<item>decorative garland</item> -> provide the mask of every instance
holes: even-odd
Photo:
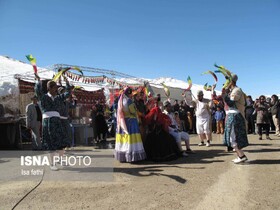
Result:
[[[120,82],[116,80],[103,75],[101,76],[84,76],[73,73],[68,71],[68,72],[65,73],[65,76],[69,78],[74,81],[79,81],[86,84],[100,84],[106,82],[113,86],[116,85],[117,85],[121,88],[123,88],[127,86],[131,87],[132,89],[136,89],[144,85],[138,84],[129,84],[122,82]]]

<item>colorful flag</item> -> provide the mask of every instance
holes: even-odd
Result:
[[[190,77],[191,76],[188,76],[187,81],[188,81],[188,85],[189,85],[187,89],[185,90],[190,90],[192,86],[192,81]]]
[[[83,73],[82,70],[81,70],[77,67],[66,67],[68,68],[63,68],[59,69],[57,74],[54,76],[52,80],[56,82],[58,80],[60,80],[58,79],[68,71],[72,69],[73,69],[81,73],[83,77]]]
[[[210,84],[209,86],[207,82],[204,86],[204,90],[207,91],[211,91],[212,90],[212,86]]]
[[[144,84],[145,89],[145,93],[147,97],[147,98],[154,97],[154,93],[148,81],[145,81]]]
[[[214,77],[215,81],[215,85],[218,81],[218,79],[215,73],[209,70],[209,71],[204,72],[201,74],[210,74]]]
[[[30,61],[31,65],[36,65],[36,58],[35,58],[30,54],[31,55],[26,55],[27,59]]]
[[[35,75],[36,73],[37,75],[38,70],[37,72],[36,59],[37,58],[35,58],[30,54],[31,55],[26,55],[26,57],[29,61],[33,67]]]
[[[226,89],[229,85],[231,81],[232,77],[232,75],[230,71],[223,66],[219,66],[216,64],[213,65],[218,68],[218,70],[214,72],[221,73],[225,76],[226,80],[226,81],[223,86],[223,89]]]
[[[229,77],[231,80],[232,75],[231,77],[231,72],[223,66],[219,66],[216,64],[213,65],[219,69],[216,71],[215,72],[221,73],[225,76]]]
[[[167,86],[163,83],[160,83],[163,85],[165,94],[168,99],[170,96],[170,92]]]

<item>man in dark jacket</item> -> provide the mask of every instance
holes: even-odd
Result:
[[[249,94],[246,99],[245,115],[248,125],[248,131],[247,129],[248,134],[256,134],[255,131],[255,124],[254,119],[255,121],[255,116],[253,115],[255,108],[254,110],[253,104],[254,106],[254,101],[253,101],[251,96]]]
[[[26,126],[32,133],[32,149],[35,150],[42,149],[42,146],[40,134],[40,130],[42,122],[42,113],[38,104],[38,98],[35,96],[31,98],[32,102],[26,106]]]

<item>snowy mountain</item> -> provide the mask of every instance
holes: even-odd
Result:
[[[15,74],[24,73],[30,71],[30,65],[26,64],[8,57],[2,56],[0,56],[0,73],[1,77],[0,84],[0,96],[4,96],[12,94],[16,94],[18,90],[16,87],[17,87],[17,82],[15,78],[14,80],[14,76]]]
[[[32,65],[29,64],[21,61],[16,60],[7,56],[0,56],[0,74],[4,76],[1,77],[0,84],[0,97],[5,96],[11,94],[16,94],[18,90],[17,85],[17,81],[18,80],[13,77],[16,75],[20,78],[25,81],[32,82],[34,82],[34,74]],[[38,74],[41,78],[42,79],[51,79],[55,73],[53,70],[45,68],[38,67]],[[84,84],[80,82],[72,81],[70,80],[71,84],[79,86],[83,86],[85,90],[89,91],[93,91],[98,90],[102,88],[102,86],[93,84]]]
[[[128,84],[143,84],[144,81],[148,81],[152,87],[161,88],[163,88],[162,83],[163,83],[167,86],[172,88],[176,88],[181,89],[181,93],[182,92],[189,87],[188,83],[184,81],[173,78],[169,78],[162,77],[154,79],[140,78],[133,78],[129,79],[127,78],[115,79],[118,80],[120,82],[124,82]],[[211,92],[209,91],[205,91],[203,85],[193,84],[192,85],[191,91],[196,98],[196,92],[197,94],[198,90],[203,90],[204,94],[204,97],[210,99],[211,97]],[[177,96],[176,99],[181,100],[182,100],[182,98]],[[219,93],[220,95],[220,91],[216,91],[218,95]],[[171,97],[172,99],[172,94]]]
[[[3,96],[11,94],[17,94],[18,90],[17,85],[17,80],[13,77],[18,74],[24,81],[34,82],[33,68],[32,65],[14,59],[7,56],[0,56],[0,74],[2,75],[0,83],[0,96]],[[184,81],[172,78],[165,78],[161,77],[156,79],[138,78],[123,78],[115,79],[121,82],[128,84],[143,84],[143,81],[148,81],[153,86],[158,88],[162,88],[161,82],[162,83],[169,87],[178,88],[182,89],[182,91],[188,87],[188,83]],[[85,90],[92,91],[102,88],[108,89],[113,87],[111,85],[105,82],[104,84],[85,84],[81,82],[71,81],[69,81],[75,85],[84,86]],[[52,78],[55,73],[52,70],[38,67],[38,73],[41,78],[48,79]],[[192,88],[191,90],[195,96],[198,90],[203,90],[204,92],[205,98],[210,98],[212,94],[208,91],[204,91],[202,85],[193,84]],[[105,89],[105,93],[107,92]]]

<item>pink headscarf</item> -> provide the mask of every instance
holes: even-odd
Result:
[[[128,134],[127,127],[125,121],[123,109],[123,96],[125,91],[124,90],[120,97],[118,102],[117,117],[117,132],[120,132],[120,129],[121,127],[124,132],[124,133]]]

